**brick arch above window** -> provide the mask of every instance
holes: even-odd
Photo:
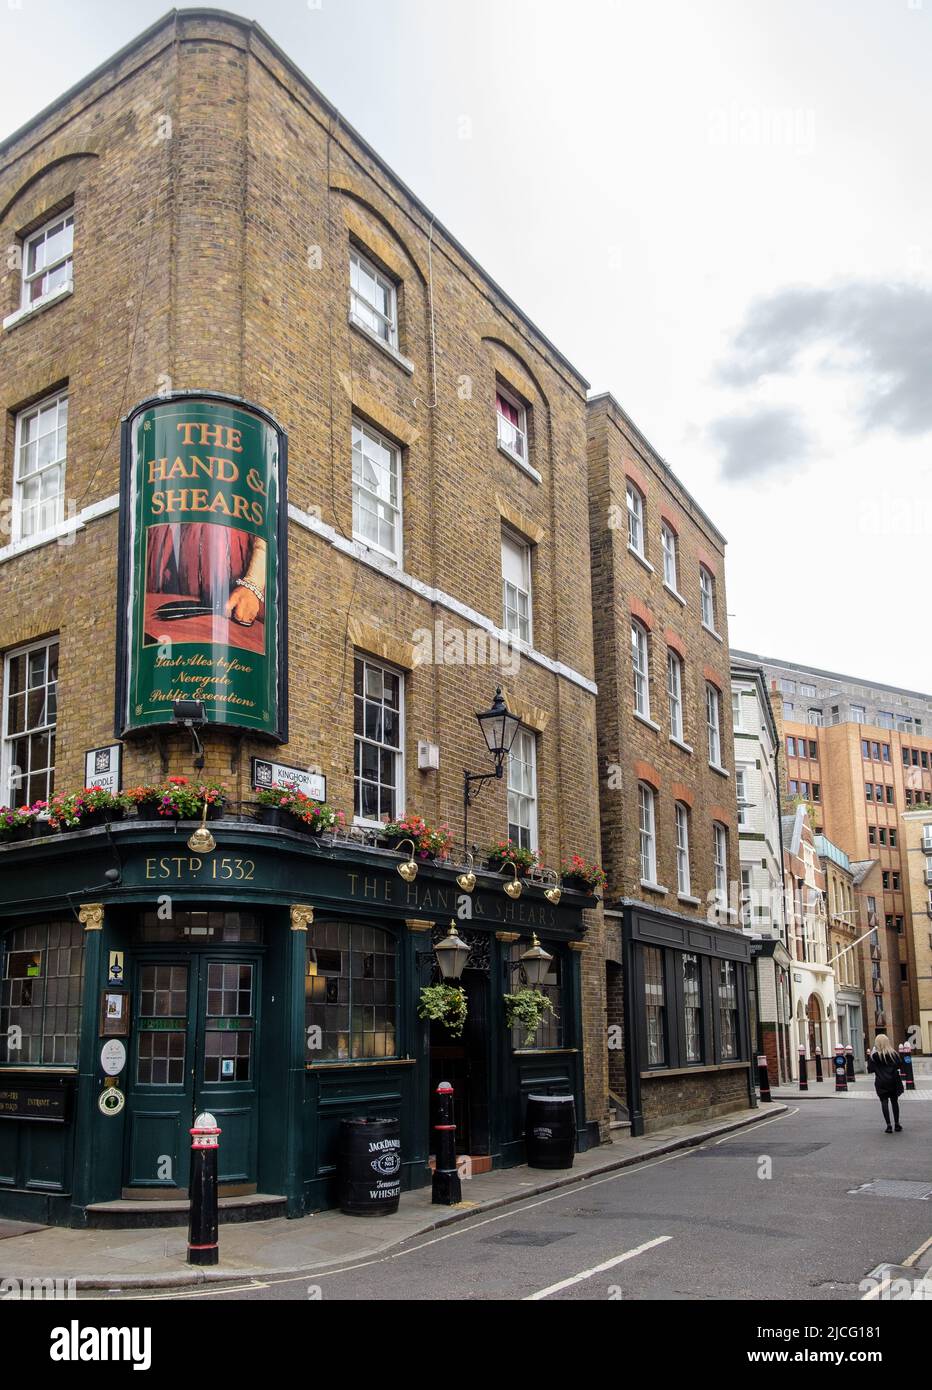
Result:
[[[500,325],[485,325],[480,334],[480,342],[489,352],[493,366],[503,385],[521,399],[531,409],[541,405],[549,411],[549,399],[537,375],[522,353],[519,342],[507,336]]]
[[[633,483],[646,501],[648,490],[648,486],[646,478],[634,464],[625,458],[622,465],[626,481]]]
[[[675,801],[683,804],[691,811],[694,804],[694,793],[686,785],[679,782],[674,782],[671,787],[671,792]]]
[[[716,668],[706,663],[703,667],[703,673],[704,677],[708,682],[716,687],[720,694],[725,688],[724,680],[720,672]]]
[[[686,658],[686,652],[684,640],[672,629],[666,628],[664,634],[664,639],[668,647],[673,650],[683,662]]]
[[[712,804],[709,808],[709,814],[713,820],[722,824],[725,828],[730,830],[734,828],[735,815],[734,811],[719,804]]]
[[[44,177],[75,161],[99,159],[100,151],[92,147],[99,142],[92,138],[87,140],[88,148],[67,151],[63,150],[49,157],[45,146],[46,153],[34,162],[16,189],[0,209],[0,223],[4,220],[18,201],[32,190],[35,184]],[[43,218],[54,216],[54,209],[50,209],[47,213],[43,213]]]
[[[656,621],[650,608],[640,599],[636,597],[631,597],[629,601],[629,606],[631,617],[640,622],[650,633]]]
[[[649,786],[655,791],[659,792],[661,788],[661,776],[657,769],[651,764],[642,760],[635,760],[633,764],[633,771],[638,781],[643,782]]]
[[[661,511],[660,518],[662,523],[669,528],[678,539],[682,528],[680,522],[668,511]]]
[[[709,571],[713,579],[718,583],[718,576],[719,560],[714,556],[700,547],[697,547],[695,553],[699,564]]]
[[[331,182],[330,187],[331,191],[342,194],[363,208],[367,214],[379,222],[388,236],[394,241],[425,287],[429,281],[426,269],[406,238],[397,229],[390,216],[371,200],[371,190],[360,182],[343,175]],[[371,230],[358,221],[354,224],[348,216],[345,224],[393,270],[392,260],[397,254],[390,251],[385,256],[386,247],[380,247],[372,244]]]

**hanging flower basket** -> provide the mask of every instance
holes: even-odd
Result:
[[[561,868],[561,883],[563,887],[593,896],[598,888],[604,886],[607,877],[599,865],[574,854],[570,859],[563,861]]]
[[[547,1015],[556,1016],[552,1001],[538,989],[524,988],[512,994],[504,994],[506,1025],[509,1030],[517,1027],[523,1029],[523,1046],[527,1048],[534,1045],[541,1025]]]
[[[389,848],[395,848],[404,841],[412,841],[415,846],[415,856],[423,860],[428,859],[442,860],[449,858],[453,847],[453,837],[446,823],[433,827],[427,824],[421,816],[411,813],[396,821],[385,822],[380,831],[379,843]]]
[[[420,997],[418,1012],[420,1018],[440,1023],[447,1029],[452,1040],[462,1035],[468,1012],[468,1003],[465,991],[461,986],[440,983],[422,987]]]

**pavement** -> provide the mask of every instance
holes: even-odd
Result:
[[[615,1129],[611,1142],[577,1155],[572,1170],[535,1170],[523,1165],[476,1176],[463,1183],[464,1202],[454,1207],[432,1206],[430,1186],[403,1195],[397,1213],[376,1218],[349,1217],[332,1210],[298,1219],[229,1224],[220,1226],[220,1261],[217,1266],[192,1268],[186,1264],[186,1228],[83,1230],[5,1222],[0,1233],[0,1279],[73,1279],[78,1290],[171,1289],[200,1284],[283,1278],[347,1261],[373,1260],[414,1237],[500,1208],[688,1149],[786,1113],[787,1106],[775,1102],[757,1109],[745,1109],[716,1120],[671,1127],[637,1138]]]

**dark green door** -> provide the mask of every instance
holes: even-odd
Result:
[[[187,1190],[190,1167],[190,1128],[195,1116],[205,1109],[214,1115],[220,1127],[219,1182],[254,1189],[257,1175],[258,1106],[257,1101],[257,1019],[260,984],[260,957],[221,952],[140,954],[136,963],[133,1032],[127,1102],[126,1186]]]

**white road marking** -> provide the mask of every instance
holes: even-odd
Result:
[[[672,1239],[672,1236],[659,1236],[592,1268],[581,1272],[529,1295],[521,1301],[537,1301],[546,1298],[552,1294],[575,1285],[612,1268]]]
[[[407,1256],[449,1239],[468,1235],[486,1225],[520,1215],[537,1207],[572,1196],[578,1197],[580,1191],[641,1173],[651,1168],[689,1156],[704,1146],[696,1145],[677,1150],[652,1161],[640,1162],[600,1177],[581,1177],[578,1181],[551,1195],[537,1200],[511,1204],[498,1214],[470,1224],[458,1224],[450,1231],[434,1237],[408,1249],[385,1254],[353,1264],[321,1270],[310,1268],[301,1274],[267,1279],[257,1285],[245,1282],[225,1285],[220,1288],[200,1288],[187,1292],[180,1290],[166,1293],[134,1295],[125,1301],[139,1301],[178,1300],[219,1295],[253,1287],[267,1287],[296,1282],[312,1283],[319,1279],[338,1276]],[[770,1119],[747,1125],[734,1132],[734,1138],[798,1113],[798,1107],[774,1116]],[[231,1280],[237,1277],[231,1273]]]

